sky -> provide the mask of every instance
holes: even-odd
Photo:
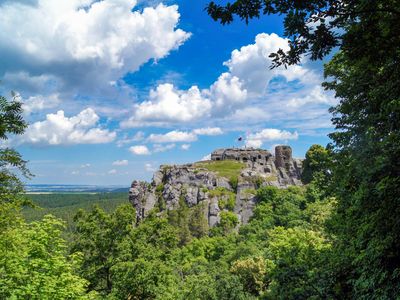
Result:
[[[11,137],[3,146],[15,147],[23,156],[35,177],[28,183],[33,184],[71,184],[128,185],[135,179],[150,180],[154,171],[162,164],[181,164],[205,159],[214,149],[228,147],[252,147],[272,149],[279,144],[291,145],[295,157],[303,157],[312,144],[326,145],[329,141],[327,134],[333,131],[328,109],[338,101],[321,87],[323,62],[313,62],[304,57],[300,65],[271,69],[270,53],[287,48],[287,41],[283,36],[283,18],[279,16],[263,17],[248,24],[236,19],[231,25],[223,26],[211,19],[204,10],[208,1],[169,0],[165,1],[105,0],[0,0],[0,94],[10,98],[10,91],[16,91],[24,109],[24,117],[29,125],[24,135]]]

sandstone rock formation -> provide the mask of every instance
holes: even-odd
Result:
[[[231,210],[237,214],[240,223],[245,224],[249,221],[256,203],[255,190],[261,186],[270,185],[285,188],[291,185],[302,185],[300,178],[302,170],[302,160],[292,158],[292,149],[288,146],[276,146],[274,156],[267,150],[249,148],[241,149],[218,149],[211,154],[211,161],[182,165],[164,165],[155,173],[151,183],[134,181],[129,192],[129,200],[135,208],[138,222],[145,217],[151,209],[157,207],[161,210],[169,210],[177,208],[181,199],[190,207],[203,203],[207,220],[210,228],[219,222],[219,215],[222,210]]]

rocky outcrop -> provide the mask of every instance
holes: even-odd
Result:
[[[241,223],[246,224],[252,215],[254,207],[256,203],[255,190],[261,186],[270,185],[281,188],[285,188],[291,185],[301,185],[302,160],[292,158],[292,149],[288,146],[276,146],[274,156],[267,150],[247,148],[243,149],[218,149],[211,154],[211,161],[182,165],[164,165],[155,173],[151,183],[134,181],[129,192],[129,200],[135,208],[138,222],[145,217],[151,209],[157,207],[161,210],[169,210],[176,209],[181,201],[185,202],[187,206],[191,207],[203,203],[209,226],[215,226],[219,221],[220,212],[224,210],[231,210],[236,213]],[[230,178],[219,168],[234,168],[229,172]],[[222,161],[233,162],[225,166],[220,166]]]

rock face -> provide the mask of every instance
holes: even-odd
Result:
[[[146,217],[150,210],[157,207],[161,210],[170,210],[178,208],[180,201],[184,201],[188,207],[192,207],[201,203],[204,205],[206,218],[210,227],[214,226],[219,222],[221,210],[231,210],[237,214],[240,223],[245,224],[249,221],[256,203],[255,190],[261,186],[270,185],[281,188],[285,188],[291,185],[302,185],[300,178],[302,170],[302,159],[292,159],[292,149],[288,146],[276,146],[274,156],[267,150],[249,148],[243,149],[218,149],[211,154],[211,161],[182,165],[160,166],[160,168],[154,175],[151,183],[133,181],[129,194],[129,199],[136,210],[137,222]],[[233,162],[228,167],[234,167],[237,173],[229,178],[219,168],[222,161],[228,161]]]

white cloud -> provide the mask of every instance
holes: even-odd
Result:
[[[177,124],[195,123],[209,119],[229,121],[229,123],[250,123],[262,122],[279,112],[278,121],[284,121],[298,115],[300,106],[307,107],[314,104],[323,105],[326,110],[332,98],[323,93],[319,87],[322,77],[310,69],[302,65],[275,68],[271,70],[272,59],[268,56],[279,49],[288,50],[288,40],[280,37],[278,35],[261,33],[256,36],[255,42],[232,51],[231,56],[224,64],[229,71],[222,73],[212,85],[205,89],[200,90],[197,86],[193,86],[187,90],[179,90],[169,83],[160,84],[150,92],[147,100],[134,106],[133,116],[121,123],[122,127],[136,127],[163,126]],[[282,95],[277,94],[277,90],[281,91],[287,89]],[[308,113],[308,109],[303,109],[304,113],[300,118]],[[296,84],[296,88],[292,88]],[[250,113],[250,121],[248,117]]]
[[[85,164],[83,164],[79,167],[83,168],[87,168],[91,166],[91,164],[87,163]]]
[[[280,49],[286,51],[289,49],[288,44],[288,40],[280,37],[274,33],[270,34],[262,33],[256,36],[254,44],[247,45],[233,51],[229,60],[224,63],[229,69],[230,73],[240,79],[243,83],[245,88],[249,91],[251,95],[261,95],[266,92],[266,89],[269,81],[276,76],[282,76],[289,81],[298,80],[310,82],[310,81],[315,79],[315,74],[309,70],[299,65],[293,66],[288,66],[287,69],[282,66],[271,70],[270,67],[273,60],[268,56],[272,53],[276,52]]]
[[[211,154],[209,154],[205,156],[199,161],[206,161],[211,160]]]
[[[237,76],[233,76],[229,73],[222,73],[218,79],[210,88],[210,93],[213,100],[214,109],[214,113],[218,112],[218,113],[222,112],[226,114],[228,112],[235,109],[236,107],[240,106],[246,101],[247,97],[247,90],[243,88],[243,83]]]
[[[114,140],[116,136],[116,133],[102,128],[98,126],[99,119],[100,119],[93,109],[87,108],[75,116],[69,118],[64,115],[64,111],[60,110],[55,114],[46,114],[46,120],[33,123],[27,129],[24,135],[20,138],[19,142],[31,144],[48,145],[63,145],[86,144],[95,144],[108,143]]]
[[[181,149],[186,151],[190,149],[191,145],[189,144],[182,144],[181,147]]]
[[[194,129],[193,132],[194,134],[199,135],[205,135],[210,136],[219,135],[223,134],[223,132],[221,128],[217,127],[205,127],[207,128],[202,128]]]
[[[174,149],[176,145],[174,144],[161,145],[159,144],[154,144],[153,147],[153,152],[156,153],[160,152],[164,152]]]
[[[179,131],[175,130],[169,132],[165,134],[152,134],[146,139],[150,142],[157,143],[165,143],[184,142],[192,142],[197,140],[197,138],[196,134],[189,132]]]
[[[112,169],[108,171],[108,174],[113,175],[117,174],[117,170],[116,169]]]
[[[189,90],[185,91],[178,90],[171,84],[160,84],[155,90],[151,90],[149,96],[149,100],[134,106],[134,115],[128,120],[121,123],[121,127],[135,127],[156,125],[160,125],[177,122],[179,123],[192,121],[207,116],[210,112],[212,106],[210,100],[204,97],[197,86],[192,86]]]
[[[128,160],[118,160],[116,161],[115,161],[111,164],[114,166],[127,166],[129,164]]]
[[[151,154],[147,146],[143,145],[137,145],[135,146],[131,146],[129,149],[130,152],[136,155],[149,155]]]
[[[297,132],[291,132],[283,130],[268,128],[262,130],[258,132],[249,134],[246,138],[246,146],[250,147],[259,148],[261,147],[264,142],[276,141],[280,140],[284,141],[291,140],[295,140],[299,137]]]
[[[23,104],[22,107],[24,111],[24,114],[28,115],[34,112],[40,111],[46,109],[57,107],[61,102],[61,101],[58,94],[51,94],[53,95],[45,96],[47,97],[41,95],[33,96],[32,96],[25,100],[23,100]]]
[[[303,106],[311,104],[324,104],[331,105],[335,104],[335,100],[333,97],[329,97],[324,91],[322,87],[320,86],[315,86],[309,93],[303,97],[296,97],[292,98],[287,101],[286,106],[291,109],[296,109]]]
[[[142,10],[133,10],[138,2],[134,0],[37,0],[37,5],[26,5],[13,1],[9,1],[0,5],[0,41],[0,53],[6,63],[0,65],[0,71],[8,70],[22,71],[35,76],[39,70],[44,74],[54,75],[69,87],[86,87],[96,88],[101,84],[106,85],[111,84],[128,72],[136,71],[143,64],[151,59],[158,60],[168,55],[170,51],[176,49],[189,38],[190,34],[176,28],[180,17],[177,5],[168,6],[160,4],[155,7],[147,7]]]

